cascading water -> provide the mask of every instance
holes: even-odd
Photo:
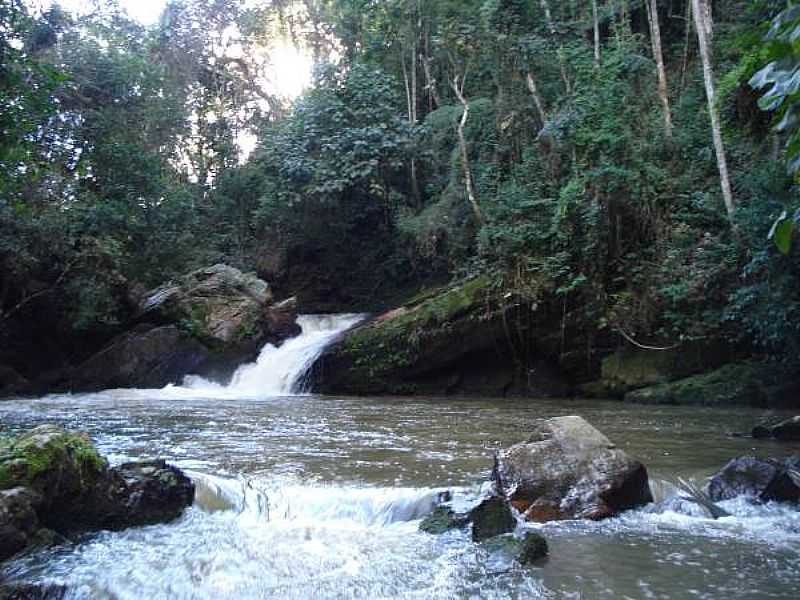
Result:
[[[301,394],[308,391],[304,387],[306,374],[326,347],[341,334],[363,320],[364,314],[339,314],[337,315],[303,315],[298,317],[297,322],[301,329],[301,335],[285,341],[279,348],[269,343],[263,348],[256,362],[239,367],[228,385],[223,386],[196,376],[188,376],[184,382],[183,390],[189,390],[195,393],[241,397],[263,397]]]

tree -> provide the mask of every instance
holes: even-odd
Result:
[[[692,0],[695,26],[696,27],[702,64],[710,122],[720,178],[720,182],[725,206],[729,219],[733,219],[735,205],[730,181],[724,144],[722,137],[719,110],[716,100],[711,52],[711,39],[713,31],[711,16],[711,6],[709,0]]]

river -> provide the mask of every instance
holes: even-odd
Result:
[[[796,598],[800,574],[800,512],[784,505],[753,506],[741,499],[721,504],[734,515],[713,521],[691,507],[660,503],[602,522],[561,522],[533,526],[548,538],[551,557],[536,567],[522,567],[488,555],[461,530],[436,537],[416,531],[420,520],[431,508],[438,491],[453,490],[456,504],[468,504],[487,479],[495,449],[523,440],[537,418],[579,413],[648,467],[657,501],[674,496],[673,480],[679,476],[699,482],[736,454],[785,455],[800,451],[796,446],[729,436],[730,431],[746,431],[761,419],[782,416],[764,411],[642,406],[583,400],[546,400],[322,397],[311,395],[239,395],[195,381],[191,387],[156,390],[116,390],[88,395],[60,395],[0,402],[0,434],[50,422],[87,432],[113,463],[162,456],[187,471],[198,485],[197,502],[180,519],[167,524],[86,535],[54,549],[39,551],[3,565],[3,576],[12,580],[66,583],[73,598],[143,599],[322,599],[326,598],[413,599],[737,599]]]

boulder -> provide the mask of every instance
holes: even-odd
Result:
[[[516,520],[507,499],[498,495],[489,495],[470,511],[469,518],[473,525],[472,530],[472,540],[478,542],[513,531],[516,526]]]
[[[139,301],[135,327],[113,339],[106,347],[77,367],[65,381],[50,382],[49,388],[89,391],[111,388],[158,388],[173,383],[180,383],[186,375],[196,374],[225,383],[241,364],[254,360],[266,343],[280,344],[283,340],[301,333],[296,323],[297,302],[292,298],[273,305],[269,284],[253,275],[221,264],[192,272],[177,280],[143,294]]]
[[[323,393],[338,394],[420,394],[496,396],[523,395],[561,397],[569,394],[570,388],[554,361],[541,354],[528,368],[521,368],[509,340],[507,315],[518,307],[512,300],[494,293],[489,278],[481,277],[419,296],[402,306],[384,313],[347,333],[321,356],[313,371],[313,388]]]
[[[44,527],[63,533],[79,530],[115,529],[175,519],[194,500],[194,485],[181,471],[160,461],[130,463],[111,469],[85,435],[69,432],[54,426],[41,426],[17,437],[0,441],[0,556],[1,560],[43,539]]]
[[[800,416],[795,416],[795,417],[785,420],[779,423],[771,428],[771,433],[774,438],[785,441],[800,441]]]
[[[228,265],[218,264],[211,267],[196,270],[173,282],[168,283],[148,292],[139,303],[139,318],[147,321],[181,324],[198,339],[213,347],[241,343],[253,338],[265,339],[268,332],[265,321],[265,309],[272,300],[272,294],[267,283],[253,274],[246,274]]]
[[[8,365],[0,364],[0,398],[20,393],[24,393],[28,388],[30,384],[27,380],[14,369]]]
[[[547,556],[549,551],[546,539],[541,535],[532,531],[527,531],[518,537],[508,533],[488,539],[481,544],[491,554],[500,554],[523,565],[534,564]]]
[[[143,325],[113,339],[106,347],[72,371],[67,388],[74,390],[91,391],[114,388],[159,388],[171,383],[179,383],[186,374],[198,372],[207,364],[211,356],[210,350],[192,336],[175,325],[167,325],[153,328]]]
[[[419,531],[436,535],[441,534],[454,529],[461,529],[469,526],[469,516],[457,513],[451,508],[447,506],[437,506],[433,511],[422,520],[419,526]]]
[[[538,424],[529,439],[498,453],[493,474],[494,483],[517,510],[523,513],[526,519],[539,522],[555,520],[584,518],[596,520],[614,516],[619,512],[653,502],[646,468],[614,445],[600,432],[579,416],[567,416],[545,420]]]
[[[17,487],[0,491],[0,561],[7,559],[28,546],[33,544],[40,528],[35,508],[41,504],[41,497],[30,489],[22,487]]]
[[[601,380],[582,388],[592,396],[623,396],[626,392],[640,388],[666,383],[722,366],[732,353],[729,348],[718,342],[707,343],[687,342],[673,349],[656,351],[641,349],[629,344],[601,360]]]
[[[766,402],[765,391],[761,382],[757,366],[749,362],[739,364],[730,364],[716,370],[671,382],[635,390],[624,395],[625,401],[647,404],[705,405],[742,405],[763,406]]]
[[[741,496],[747,496],[759,502],[777,501],[782,502],[797,502],[800,498],[800,456],[788,459],[764,459],[752,456],[741,456],[733,459],[709,480],[706,492],[712,501],[717,502]]]

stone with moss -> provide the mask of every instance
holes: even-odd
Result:
[[[99,529],[115,529],[169,520],[177,517],[194,500],[194,484],[179,470],[161,461],[125,464],[111,469],[86,435],[67,431],[54,425],[44,425],[14,437],[0,439],[0,560],[55,536],[49,529],[63,535],[75,531]]]
[[[541,534],[531,531],[526,531],[518,536],[510,533],[496,536],[483,541],[481,545],[491,554],[500,555],[524,565],[529,565],[537,563],[547,556],[549,552],[547,541]]]
[[[468,526],[470,518],[466,515],[456,513],[453,509],[447,506],[438,506],[427,516],[422,520],[419,526],[419,531],[436,535],[442,534],[455,529],[462,529]]]
[[[523,372],[519,370],[509,349],[506,313],[514,307],[497,291],[489,277],[479,277],[452,286],[427,292],[349,332],[323,355],[314,368],[315,389],[325,393],[375,394],[451,394],[505,396],[518,389],[531,395],[546,396],[564,396],[569,390],[555,367],[546,363],[534,370]]]
[[[757,366],[751,363],[729,364],[716,370],[671,382],[643,388],[625,394],[625,401],[647,404],[699,405],[717,406],[738,405],[763,406],[766,398]]]

